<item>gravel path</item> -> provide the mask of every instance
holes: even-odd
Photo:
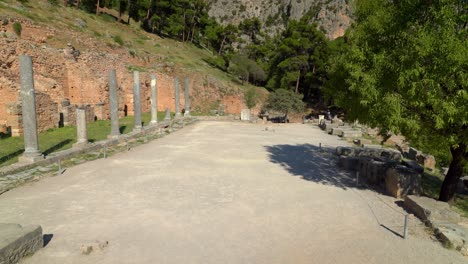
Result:
[[[411,219],[410,240],[401,239],[404,211],[389,197],[369,190],[356,188],[354,181],[348,174],[335,168],[333,158],[327,148],[345,143],[334,136],[330,136],[311,126],[298,124],[274,125],[266,132],[264,125],[221,122],[201,122],[163,138],[111,157],[82,164],[68,169],[63,175],[44,179],[10,191],[0,196],[0,222],[41,224],[45,234],[54,234],[49,244],[30,258],[25,259],[22,263],[48,264],[129,263],[301,263],[467,263],[458,252],[445,249],[437,242],[432,240],[417,219]],[[95,241],[109,241],[109,246],[85,256],[80,253],[80,246]],[[318,143],[323,143],[324,151],[319,152]]]

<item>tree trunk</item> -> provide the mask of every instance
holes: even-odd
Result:
[[[196,29],[195,25],[194,23],[192,30],[191,38],[191,42],[193,43],[195,31]]]
[[[80,8],[81,0],[78,0],[77,3],[76,8],[79,9]]]
[[[466,144],[460,144],[455,148],[451,147],[450,149],[452,157],[452,160],[449,167],[447,174],[444,179],[440,192],[439,199],[440,201],[449,202],[453,201],[455,194],[458,182],[463,173],[463,161],[465,157],[466,153]]]
[[[296,83],[296,87],[295,91],[296,95],[299,91],[300,77],[301,73],[300,75],[300,70],[298,76]]]
[[[64,0],[64,7],[67,7],[68,5],[68,0]]]
[[[96,16],[99,16],[100,6],[100,0],[97,0],[96,11]]]
[[[183,16],[184,26],[182,38],[182,42],[185,42],[186,38],[186,27],[187,29],[186,22],[186,13],[185,11]]]
[[[151,15],[151,12],[150,12],[152,8],[152,6],[153,0],[151,0],[147,11],[146,20],[149,20]]]
[[[122,3],[120,3],[119,6],[119,11],[118,22],[120,23],[122,19],[122,9],[120,5],[122,5]]]
[[[193,38],[195,26],[195,15],[192,16],[191,25],[189,25],[189,27],[191,26],[191,31],[189,28],[189,34],[187,38],[189,38],[190,37],[190,33],[191,33],[191,40],[190,40],[193,44]]]
[[[223,51],[225,41],[226,39],[226,34],[223,39],[219,50],[218,55],[221,55],[222,49]]]

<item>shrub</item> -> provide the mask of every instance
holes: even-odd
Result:
[[[125,45],[124,44],[124,42],[120,36],[117,35],[113,37],[113,40],[121,46]]]
[[[258,101],[258,95],[255,87],[250,87],[246,89],[244,93],[244,102],[249,109],[251,109],[255,107],[257,105]]]
[[[22,26],[19,22],[15,22],[13,25],[13,29],[16,35],[21,36],[22,30]]]

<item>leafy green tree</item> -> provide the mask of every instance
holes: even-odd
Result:
[[[256,18],[249,19],[251,18],[248,18],[242,21],[239,25],[239,30],[243,33],[247,35],[251,38],[252,42],[257,43],[257,36],[261,31],[262,25],[259,19],[255,17]]]
[[[252,83],[257,83],[262,81],[265,79],[266,75],[263,69],[254,61],[243,55],[234,54],[231,59],[228,70],[230,72],[237,76],[242,82],[247,81],[252,81]]]
[[[248,87],[244,92],[244,102],[248,109],[252,109],[253,108],[257,105],[259,98],[258,99],[258,94],[256,88],[252,87]]]
[[[305,103],[301,100],[303,99],[303,95],[294,92],[290,90],[282,89],[277,89],[272,94],[271,92],[265,104],[264,108],[267,110],[271,110],[283,113],[285,118],[287,119],[288,113],[295,112],[300,112],[304,111]]]
[[[314,94],[319,95],[318,89],[323,85],[326,78],[326,60],[328,53],[327,41],[323,33],[318,30],[316,25],[308,23],[310,18],[306,16],[299,21],[294,21],[289,22],[288,27],[277,42],[277,46],[271,55],[267,87],[271,89],[281,88],[293,90],[297,93],[301,92],[305,95],[306,99],[310,99]]]
[[[467,149],[468,139],[468,62],[467,23],[468,11],[461,0],[440,0],[428,1],[424,0],[402,1],[370,0],[357,0],[355,14],[356,20],[346,36],[349,49],[332,60],[330,74],[332,78],[327,85],[336,103],[347,110],[350,118],[381,129],[383,133],[391,132],[403,134],[409,140],[435,150],[444,148],[451,153],[452,159],[440,192],[439,201],[453,201],[458,180],[462,176],[463,166],[468,157]]]
[[[208,25],[206,31],[206,37],[208,42],[213,49],[217,51],[218,55],[221,55],[227,53],[227,51],[230,51],[231,45],[237,38],[238,28],[234,25],[230,24],[225,26],[217,24],[218,23],[213,23]]]

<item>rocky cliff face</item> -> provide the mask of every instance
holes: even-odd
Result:
[[[265,31],[271,34],[279,33],[284,27],[284,22],[288,17],[294,19],[299,19],[308,12],[312,12],[313,16],[312,22],[317,22],[322,30],[326,32],[327,37],[333,39],[342,36],[351,23],[351,8],[348,0],[213,0],[209,14],[220,22],[225,24],[230,23],[239,24],[243,19],[258,17],[263,24]]]

